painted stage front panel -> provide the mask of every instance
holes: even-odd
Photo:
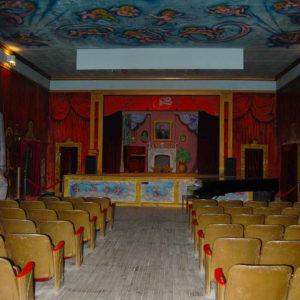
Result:
[[[69,195],[73,197],[109,197],[112,201],[121,202],[136,202],[136,181],[113,181],[91,180],[69,180]]]
[[[156,181],[150,181],[148,182],[141,182],[141,202],[148,202],[167,203],[173,203],[174,201],[174,182]]]

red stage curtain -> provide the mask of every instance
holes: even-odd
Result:
[[[133,95],[129,96],[119,95],[106,95],[104,103],[104,115],[107,116],[112,114],[118,111],[204,111],[212,115],[219,115],[219,96],[212,96],[198,95],[194,96],[188,95],[179,96],[153,95],[145,95],[137,96]]]
[[[197,153],[198,153],[197,159],[198,165],[198,174],[212,174],[217,175],[219,172],[219,117],[213,116],[205,112],[199,112],[198,127],[198,149]]]
[[[74,142],[82,142],[81,172],[84,172],[85,157],[89,148],[89,125],[90,103],[90,93],[75,92],[73,93],[51,93],[49,100],[49,130],[47,158],[47,186],[54,184],[55,156],[55,143],[60,142],[65,142],[69,137]]]
[[[103,173],[118,173],[120,172],[122,140],[122,113],[120,111],[112,115],[104,117],[103,126]]]
[[[268,144],[269,168],[268,172],[269,177],[278,177],[278,158],[277,151],[276,128],[276,102],[275,95],[272,93],[264,94],[266,93],[234,93],[233,98],[233,157],[237,157],[237,174],[240,175],[241,159],[240,155],[242,144],[250,144],[256,139],[259,144]]]
[[[0,110],[4,116],[5,129],[9,126],[15,129],[15,124],[19,124],[20,136],[23,137],[27,130],[29,121],[32,121],[34,125],[33,129],[34,134],[38,141],[30,141],[22,140],[20,148],[15,150],[12,154],[15,159],[14,172],[16,174],[16,168],[22,165],[21,159],[22,155],[26,149],[31,150],[33,155],[32,157],[31,178],[35,183],[40,184],[41,157],[42,152],[46,150],[48,123],[48,102],[49,94],[47,90],[36,83],[16,72],[0,67]],[[33,195],[37,195],[40,191],[33,187],[32,188]]]

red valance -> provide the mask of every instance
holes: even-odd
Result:
[[[152,95],[145,95],[137,96],[131,95],[127,96],[121,95],[109,95],[104,97],[104,115],[107,116],[113,114],[118,111],[204,111],[212,115],[219,116],[219,96],[215,95],[209,96],[195,95],[197,96],[186,95],[180,96]]]
[[[89,119],[90,113],[90,93],[51,93],[49,101],[50,118],[59,121],[66,119],[69,114],[71,110],[80,117],[85,119]]]

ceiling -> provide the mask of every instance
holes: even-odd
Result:
[[[107,1],[101,0],[1,0],[0,5],[0,41],[52,78],[69,77],[195,77],[216,77],[273,78],[298,59],[300,51],[300,0],[212,0],[208,1],[200,0],[130,0],[126,1],[114,0]],[[169,48],[218,47],[226,48],[239,47],[245,48],[245,70],[100,70],[76,71],[76,48],[146,48],[160,47]]]

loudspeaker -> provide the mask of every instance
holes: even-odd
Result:
[[[236,176],[236,158],[225,158],[225,176]]]
[[[97,172],[97,161],[96,156],[86,156],[85,161],[85,174],[96,174]]]

